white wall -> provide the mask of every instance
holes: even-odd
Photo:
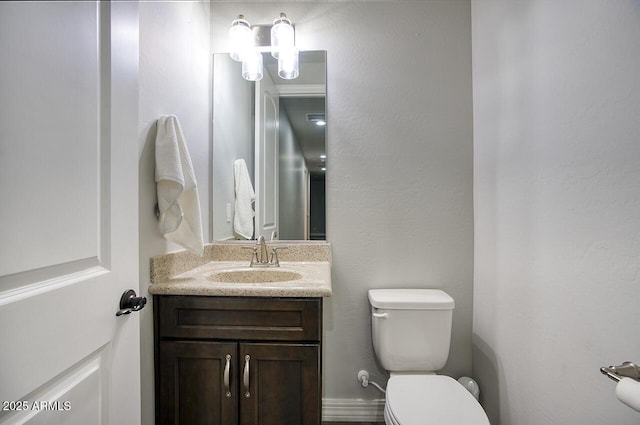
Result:
[[[375,363],[371,343],[367,289],[384,287],[410,287],[443,288],[456,299],[451,356],[444,372],[457,376],[471,373],[471,329],[473,248],[472,211],[472,128],[470,2],[466,0],[439,1],[294,3],[240,3],[212,2],[212,51],[225,51],[229,23],[241,12],[251,23],[270,23],[279,12],[285,11],[295,23],[297,44],[302,50],[327,50],[327,86],[328,148],[327,195],[327,238],[333,249],[333,296],[325,301],[323,392],[327,399],[381,399],[381,394],[371,387],[363,390],[356,381],[357,371],[365,367],[374,373],[373,379],[385,382]]]
[[[596,0],[531,1],[479,0],[472,2],[473,45],[475,248],[474,304],[474,372],[483,390],[483,401],[493,425],[586,424],[637,424],[640,416],[614,399],[614,383],[600,374],[598,367],[628,360],[640,361],[640,323],[638,316],[640,240],[640,2],[633,0],[604,1]]]
[[[154,212],[156,197],[154,177],[155,163],[155,122],[161,115],[174,114],[179,118],[195,170],[200,198],[205,238],[209,235],[209,212],[210,174],[210,97],[209,2],[140,2],[139,9],[140,13],[139,114],[140,123],[139,155],[140,267],[140,280],[141,292],[150,298],[147,292],[149,281],[149,257],[181,248],[165,240],[159,232]],[[141,310],[142,358],[142,400],[143,424],[154,425],[153,342],[153,320],[152,307]]]

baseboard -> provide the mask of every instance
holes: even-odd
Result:
[[[322,400],[322,420],[329,422],[384,422],[384,411],[385,399],[370,400],[356,399],[325,399]]]

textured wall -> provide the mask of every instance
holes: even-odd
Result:
[[[599,373],[598,367],[627,360],[640,361],[640,323],[638,316],[640,242],[640,3],[636,0],[603,1],[597,0],[536,1],[478,0],[472,3],[473,47],[475,247],[474,306],[474,371],[483,389],[483,401],[493,425],[586,424],[637,424],[640,416],[614,399],[614,384]]]
[[[161,115],[176,114],[180,120],[198,182],[205,238],[209,235],[208,220],[209,193],[210,123],[211,115],[210,94],[209,7],[208,2],[140,2],[139,12],[140,44],[139,83],[139,137],[140,285],[141,292],[149,297],[147,291],[149,280],[149,257],[180,249],[180,247],[165,240],[159,232],[153,210],[156,200],[156,192],[154,179],[155,161],[155,122]],[[148,425],[154,424],[153,349],[153,326],[152,307],[141,311],[142,402],[143,424]]]
[[[328,168],[327,175],[327,238],[333,249],[333,296],[325,302],[324,396],[333,399],[378,399],[382,395],[371,387],[363,390],[356,381],[357,370],[365,368],[374,373],[373,379],[384,383],[384,378],[376,366],[370,340],[369,308],[366,294],[369,288],[392,287],[443,288],[456,299],[451,355],[445,371],[455,376],[471,373],[471,330],[473,245],[472,214],[472,131],[470,1],[439,1],[294,3],[244,3],[212,2],[212,51],[225,51],[228,25],[241,12],[253,23],[269,23],[283,10],[295,21],[298,46],[304,50],[327,50],[328,86],[327,103]]]

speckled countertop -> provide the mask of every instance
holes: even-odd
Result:
[[[233,241],[209,244],[205,246],[205,253],[203,258],[184,250],[151,258],[151,284],[148,291],[152,294],[177,295],[222,296],[298,297],[331,297],[331,246],[325,242],[297,242],[287,241],[267,242],[268,246],[286,247],[287,249],[278,251],[281,266],[277,268],[263,268],[249,267],[251,252],[241,247],[254,245],[251,241],[237,242]],[[267,281],[274,273],[277,275],[276,282]],[[260,274],[257,279],[252,278],[255,273]],[[240,283],[226,280],[240,280]]]

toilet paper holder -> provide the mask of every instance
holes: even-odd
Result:
[[[601,373],[605,375],[614,381],[619,382],[623,378],[628,377],[640,382],[640,368],[634,363],[629,361],[625,361],[620,365],[616,366],[602,367],[600,369]]]

